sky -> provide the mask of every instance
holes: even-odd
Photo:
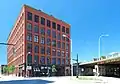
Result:
[[[73,42],[72,47],[72,58],[76,58],[77,53],[79,56],[79,61],[87,61],[91,60],[95,57],[98,57],[98,42],[99,36],[105,34],[109,34],[109,36],[107,37],[102,37],[101,40],[101,55],[107,55],[112,52],[120,52],[120,4],[119,6],[120,0],[9,0],[11,1],[6,0],[2,0],[0,3],[0,29],[1,27],[0,34],[0,42],[7,42],[7,39],[10,32],[12,28],[23,5],[24,4],[26,4],[37,9],[40,9],[46,13],[52,15],[57,18],[62,20],[70,24],[71,26],[71,38]],[[6,46],[0,45],[0,64],[6,64],[7,62],[7,51]]]

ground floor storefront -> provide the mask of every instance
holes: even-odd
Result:
[[[70,76],[71,74],[69,73],[71,73],[70,69],[70,65],[55,65],[56,67],[55,66],[56,70],[56,71],[54,74],[52,71],[52,66],[54,65],[39,65],[33,64],[27,66],[27,68],[25,64],[21,64],[21,66],[20,64],[18,68],[16,68],[15,72],[16,76],[21,76],[34,77],[49,76]]]

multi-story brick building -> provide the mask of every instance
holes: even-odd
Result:
[[[7,51],[8,57],[7,56],[8,65],[15,65],[15,72],[13,72],[17,75],[25,75],[26,73],[30,76],[39,76],[44,75],[48,73],[48,70],[50,73],[51,67],[53,64],[56,65],[57,73],[56,75],[70,75],[70,39],[69,41],[70,35],[70,25],[66,23],[61,20],[56,19],[54,16],[46,14],[40,10],[38,10],[26,5],[24,5],[16,22],[14,25],[13,29],[12,29],[8,38],[8,43],[10,44],[14,44],[14,46],[12,46],[8,45]],[[15,53],[14,55],[13,51],[13,47],[14,47]],[[68,37],[63,37],[63,35],[65,35]],[[27,70],[26,68],[27,65]]]

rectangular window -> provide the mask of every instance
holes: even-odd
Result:
[[[55,47],[56,47],[56,40],[52,40],[52,46]]]
[[[32,41],[32,35],[33,34],[29,33],[27,35],[27,41]]]
[[[69,28],[66,28],[66,33],[69,34]]]
[[[32,22],[32,13],[28,12],[27,13],[27,20],[31,20]]]
[[[66,41],[69,42],[69,38],[66,38]]]
[[[27,29],[28,31],[32,31],[32,24],[31,23],[27,23]]]
[[[38,15],[34,15],[34,22],[38,23],[39,21],[39,16]]]
[[[38,64],[39,63],[39,59],[38,55],[35,55],[34,58],[34,64]]]
[[[65,64],[65,59],[62,59],[62,64]]]
[[[47,47],[47,51],[46,49],[47,55],[49,55],[51,54],[51,50],[50,47]]]
[[[61,42],[59,40],[57,43],[57,48],[61,48]]]
[[[42,28],[40,30],[41,35],[45,35],[45,30],[46,29]]]
[[[55,29],[56,29],[56,23],[54,22],[52,22],[52,28]]]
[[[45,25],[45,18],[41,17],[41,24],[44,25]]]
[[[28,54],[27,59],[27,64],[32,64],[32,55]]]
[[[66,60],[66,65],[70,64],[69,63],[69,60],[67,58]]]
[[[69,48],[69,44],[67,42],[66,44],[66,50],[70,49]]]
[[[57,25],[57,30],[60,31],[60,27],[61,27],[58,23]]]
[[[35,35],[34,38],[34,42],[38,42],[38,35]]]
[[[41,42],[40,40],[41,44],[45,44],[45,38],[43,37],[41,37]]]
[[[32,44],[28,43],[27,46],[27,52],[32,52]]]
[[[41,54],[45,54],[45,47],[43,46],[41,46]]]
[[[61,36],[59,32],[57,35],[57,39],[60,40],[61,40]]]
[[[61,59],[59,57],[57,62],[59,62],[56,64],[60,65],[61,63]]]
[[[39,29],[38,25],[34,25],[34,32],[37,33],[39,32]]]
[[[52,38],[56,38],[56,31],[52,31]]]
[[[56,56],[56,50],[54,49],[52,49],[52,56]]]
[[[47,29],[47,36],[51,36],[51,30],[49,29]]]
[[[47,20],[47,27],[51,27],[51,21],[49,20]]]
[[[35,53],[39,53],[39,46],[37,45],[34,46],[34,51]]]
[[[51,39],[49,38],[47,38],[47,45],[49,45],[50,47],[51,43]]]
[[[62,32],[65,32],[65,28],[66,27],[62,26]]]
[[[56,58],[52,58],[52,64],[56,64]]]
[[[51,64],[50,57],[47,57],[47,64],[50,65]]]
[[[62,41],[65,41],[65,37],[62,36]]]
[[[61,56],[61,54],[60,50],[57,50],[57,56]]]
[[[66,59],[69,59],[69,55],[67,51],[66,54]]]
[[[45,64],[45,56],[41,56],[40,61],[41,64]]]
[[[63,50],[61,54],[63,58],[64,56],[65,58],[65,52]]]
[[[65,43],[63,41],[62,45],[62,49],[65,49]]]

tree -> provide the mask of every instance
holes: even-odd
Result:
[[[3,68],[3,72],[5,75],[8,71],[8,68],[9,67],[5,66]]]
[[[52,67],[52,73],[54,77],[56,73],[57,72],[56,67],[54,64]]]
[[[15,70],[15,66],[13,65],[11,65],[10,67],[9,65],[8,72],[13,74],[14,70]]]
[[[103,59],[106,59],[106,56],[102,56],[99,58]]]

